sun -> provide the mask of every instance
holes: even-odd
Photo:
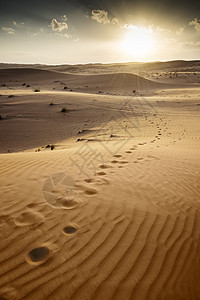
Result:
[[[124,39],[122,41],[122,48],[128,57],[137,58],[148,58],[149,56],[153,51],[155,42],[153,32],[151,28],[139,27],[131,25],[127,27],[127,32]]]

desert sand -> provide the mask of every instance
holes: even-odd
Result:
[[[66,300],[151,299],[190,300],[200,299],[200,114],[200,62],[177,61],[162,63],[60,66],[24,65],[0,65],[0,233],[1,237],[0,252],[0,299],[14,300],[37,299]],[[65,113],[60,111],[66,107]]]

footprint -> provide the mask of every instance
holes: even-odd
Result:
[[[131,153],[133,152],[129,150],[127,151],[125,152],[127,153]]]
[[[44,218],[42,214],[38,212],[28,211],[26,211],[17,217],[14,221],[14,223],[18,226],[27,226],[34,225],[32,226],[36,227],[42,223],[44,222]]]
[[[117,163],[119,162],[116,160],[112,160],[111,163],[114,163],[112,164]]]
[[[78,228],[74,226],[69,225],[71,226],[67,226],[64,228],[63,229],[64,234],[68,234],[66,235],[71,234],[72,234],[76,232]]]
[[[90,183],[94,182],[95,181],[92,177],[91,179],[84,179],[85,182]]]
[[[122,155],[121,155],[115,154],[117,155],[112,156],[118,158],[122,157]]]
[[[47,178],[43,184],[42,192],[43,194],[44,200],[50,205],[55,208],[62,208],[71,209],[75,207],[80,204],[79,203],[80,201],[76,198],[77,194],[77,187],[73,179],[69,176],[64,173],[56,173],[51,176]]]
[[[120,161],[120,164],[124,164],[128,163],[128,161]]]
[[[112,168],[112,166],[104,164],[102,165],[100,165],[99,168],[103,169]]]
[[[27,262],[31,264],[31,263],[36,264],[42,263],[46,261],[49,257],[50,252],[48,248],[46,247],[39,247],[37,248],[36,248],[32,250],[27,254],[26,258]]]
[[[73,199],[69,199],[67,200],[62,203],[63,207],[63,208],[68,209],[72,209],[78,206],[79,204],[79,202],[77,200]]]
[[[87,195],[92,195],[97,194],[97,190],[93,189],[86,189],[84,193]]]
[[[131,150],[137,150],[137,148],[136,147],[132,147],[132,148],[129,149]]]
[[[138,145],[142,146],[146,144],[146,142],[142,142],[144,143],[138,143]]]
[[[102,171],[95,173],[100,176],[108,175],[105,173],[107,172]]]

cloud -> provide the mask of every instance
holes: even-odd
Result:
[[[200,47],[200,41],[188,41],[190,42],[185,42],[184,44],[185,46],[194,47],[198,47],[196,48]]]
[[[70,38],[71,36],[66,33],[62,34],[64,33],[56,33],[56,36],[64,38]]]
[[[52,19],[51,23],[51,27],[53,31],[58,31],[60,32],[66,29],[68,29],[68,26],[66,22],[58,22],[55,18],[53,19]]]
[[[15,32],[15,30],[13,28],[9,27],[2,27],[2,30],[6,31],[8,34],[14,34]]]
[[[182,35],[184,31],[184,27],[180,27],[182,28],[179,28],[176,32],[177,35]]]
[[[63,21],[67,21],[67,19],[68,19],[66,15],[62,15],[64,16],[61,16],[61,18]]]
[[[190,22],[189,23],[190,26],[194,26],[197,31],[200,32],[200,20],[199,20],[196,18],[195,18]]]
[[[110,19],[108,17],[108,12],[107,12],[104,10],[92,10],[92,16],[91,18],[95,20],[99,23],[108,24],[110,23]]]
[[[114,18],[111,18],[108,16],[108,12],[104,11],[106,10],[92,10],[92,14],[91,18],[98,22],[99,23],[105,24],[109,24],[118,25],[119,23],[118,19]]]

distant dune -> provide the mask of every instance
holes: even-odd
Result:
[[[166,84],[158,83],[151,80],[146,79],[138,75],[133,74],[129,73],[116,73],[95,75],[91,75],[69,74],[59,72],[43,70],[26,68],[16,68],[12,69],[0,69],[0,83],[7,83],[16,85],[16,82],[23,85],[23,82],[27,82],[33,84],[31,85],[38,84],[41,88],[44,82],[48,81],[49,89],[52,83],[59,82],[67,87],[76,91],[98,93],[110,93],[131,94],[140,91],[146,91],[166,88],[170,87]],[[50,79],[53,82],[49,82]]]
[[[51,70],[60,72],[73,73],[92,73],[96,74],[110,72],[116,72],[135,73],[145,71],[167,71],[171,72],[176,71],[200,71],[200,61],[198,60],[187,61],[181,60],[176,60],[172,61],[160,62],[161,61],[153,62],[138,62],[116,63],[112,63],[108,64],[98,63],[82,64],[70,65],[66,64],[60,65],[55,65],[33,64],[10,64],[0,63],[0,69],[15,68],[29,68]]]
[[[0,69],[0,81],[5,81],[5,82],[16,79],[17,81],[24,80],[22,81],[33,80],[41,80],[54,79],[59,77],[63,77],[63,74],[60,74],[57,72],[50,71],[37,69],[31,68],[10,68],[6,69]]]

